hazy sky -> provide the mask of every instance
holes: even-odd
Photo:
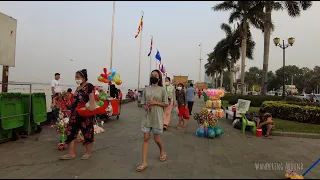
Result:
[[[10,69],[10,81],[49,82],[53,79],[54,72],[61,72],[61,84],[74,84],[74,72],[83,68],[88,68],[89,79],[93,84],[98,84],[96,79],[104,66],[109,69],[110,59],[111,24],[112,16],[112,2],[26,2],[9,2],[1,1],[0,6],[0,11],[18,20],[16,56],[16,67]],[[116,2],[115,30],[113,66],[120,75],[125,87],[136,87],[138,77],[139,39],[134,38],[141,15],[141,10],[144,11],[144,24],[141,67],[141,83],[146,85],[149,74],[149,65],[150,61],[147,55],[149,51],[150,35],[154,36],[154,46],[152,58],[152,69],[156,68],[154,55],[158,47],[164,64],[170,76],[174,75],[189,75],[190,79],[198,80],[199,68],[199,43],[203,44],[203,53],[204,60],[202,64],[206,63],[207,55],[219,40],[225,36],[219,25],[227,20],[230,12],[214,12],[210,9],[216,2],[203,2],[199,1],[191,2],[123,2]],[[320,35],[319,37],[320,26],[317,22],[320,16],[320,2],[314,2],[313,7],[308,11],[303,12],[299,18],[293,19],[289,17],[285,11],[273,13],[273,18],[276,28],[271,37],[288,38],[292,36],[296,38],[296,43],[286,51],[286,64],[311,67],[318,65]],[[247,67],[257,66],[262,68],[263,50],[263,34],[257,30],[253,30],[253,36],[256,43],[256,48],[253,61],[247,59]],[[281,49],[272,45],[270,51],[269,70],[275,70],[282,66],[282,53]],[[73,58],[73,62],[68,60]]]

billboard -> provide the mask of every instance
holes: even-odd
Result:
[[[173,84],[176,85],[180,83],[182,83],[186,88],[188,84],[188,76],[173,76]]]
[[[15,67],[15,60],[16,40],[17,20],[0,12],[0,65],[12,67]]]

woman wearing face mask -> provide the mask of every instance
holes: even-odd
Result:
[[[94,142],[94,129],[93,124],[94,120],[94,116],[88,117],[83,117],[78,114],[75,109],[78,105],[84,106],[89,101],[89,110],[92,111],[95,109],[94,90],[94,86],[87,82],[88,78],[86,69],[82,69],[84,70],[77,71],[75,75],[75,81],[78,86],[74,94],[73,99],[71,110],[71,114],[68,125],[66,129],[67,133],[66,132],[67,138],[66,143],[69,144],[69,153],[65,155],[60,157],[61,160],[67,160],[74,159],[76,154],[75,149],[76,138],[78,134],[79,130],[81,130],[85,140],[83,144],[86,146],[86,153],[80,158],[84,160],[90,158],[91,154],[92,143]]]
[[[162,73],[158,70],[153,70],[151,74],[150,81],[150,86],[145,88],[141,99],[141,103],[145,107],[146,113],[143,118],[141,124],[141,129],[144,134],[144,139],[142,153],[142,165],[136,168],[138,172],[140,172],[147,168],[147,158],[148,148],[150,137],[151,130],[154,135],[154,140],[158,146],[160,151],[160,155],[159,160],[165,162],[167,154],[163,148],[163,143],[160,136],[163,132],[164,118],[164,110],[168,105],[168,97],[165,88],[162,87]]]
[[[179,114],[178,112],[179,119],[179,123],[177,127],[177,129],[181,129],[181,127],[185,128],[186,126],[185,121],[183,117],[186,106],[187,108],[186,99],[186,95],[184,90],[183,89],[183,84],[181,83],[179,83],[177,88],[176,97],[177,102],[178,106],[178,108]]]
[[[175,102],[176,100],[175,90],[173,86],[171,85],[171,81],[170,77],[166,77],[165,80],[165,86],[168,97],[169,106],[165,108],[165,112],[164,127],[163,127],[165,131],[168,128],[170,121],[172,109],[177,103]]]

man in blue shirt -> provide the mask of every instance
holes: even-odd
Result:
[[[189,87],[186,91],[186,100],[188,104],[189,114],[192,115],[192,110],[194,102],[194,98],[196,93],[194,87],[193,89],[193,84],[191,83]]]

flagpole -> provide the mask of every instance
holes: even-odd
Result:
[[[109,70],[113,69],[112,68],[113,52],[114,33],[114,24],[115,8],[115,1],[113,1],[113,7],[112,22],[112,26],[111,39],[111,43],[110,58],[110,68]]]
[[[201,58],[202,54],[202,44],[200,44],[200,59],[199,57],[200,62],[199,73],[199,82],[201,82],[201,66],[202,56]]]
[[[140,74],[141,64],[141,60],[142,46],[142,40],[143,26],[141,27],[140,38],[140,46],[139,59],[139,63],[138,78],[138,89],[137,89],[139,92],[140,82]],[[144,15],[144,13],[142,10],[142,15]]]
[[[152,55],[150,53],[150,63],[149,76],[151,73],[151,67]]]
[[[113,52],[114,36],[114,25],[115,9],[115,1],[113,1],[113,7],[112,22],[112,27],[111,38],[111,42],[110,57],[110,67],[109,71],[111,71],[112,67],[113,56]],[[108,96],[110,96],[110,84],[108,84]]]
[[[151,45],[150,49],[151,47],[150,52],[150,64],[149,75],[151,74],[151,68],[152,54],[152,50],[153,46],[152,48],[153,44],[153,37],[151,34],[151,42],[150,47]],[[149,77],[149,76],[148,76],[148,77]]]

